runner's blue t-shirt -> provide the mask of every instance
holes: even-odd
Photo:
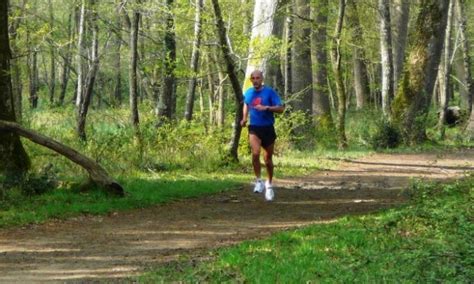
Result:
[[[248,105],[249,112],[250,116],[250,125],[255,126],[270,126],[274,124],[274,116],[273,112],[269,111],[260,111],[254,108],[256,105],[273,106],[281,106],[282,104],[281,100],[277,93],[271,88],[264,85],[262,89],[257,92],[254,87],[247,89],[244,95],[244,103]]]

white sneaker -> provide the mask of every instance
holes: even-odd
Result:
[[[268,201],[272,201],[274,198],[274,193],[273,189],[272,184],[271,184],[267,181],[265,184],[265,199]]]
[[[254,192],[255,193],[262,193],[265,187],[265,186],[262,180],[261,179],[257,179],[255,183]]]

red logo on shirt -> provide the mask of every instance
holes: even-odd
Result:
[[[251,106],[256,107],[254,106],[258,105],[262,103],[262,99],[261,97],[257,97],[252,101]]]

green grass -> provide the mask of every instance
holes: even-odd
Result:
[[[204,175],[198,179],[188,176],[182,176],[170,178],[148,176],[144,178],[126,178],[121,181],[127,192],[125,198],[114,197],[99,189],[94,189],[79,193],[74,187],[68,189],[64,188],[59,188],[41,195],[27,196],[18,189],[11,190],[8,194],[8,202],[0,202],[3,208],[0,212],[0,228],[15,225],[22,225],[30,223],[40,223],[51,218],[64,218],[84,214],[105,214],[111,212],[151,206],[157,204],[179,199],[195,197],[219,192],[237,187],[241,183],[235,178],[223,178],[218,176]]]
[[[268,239],[257,241],[248,241],[233,247],[213,251],[207,257],[212,260],[199,262],[184,260],[166,265],[146,274],[140,278],[140,282],[146,283],[180,281],[188,283],[203,282],[210,283],[233,282],[260,283],[446,283],[471,283],[474,278],[474,229],[472,207],[474,192],[474,177],[449,185],[427,184],[415,184],[412,190],[414,202],[400,209],[394,209],[377,214],[359,217],[346,217],[329,224],[314,225],[303,229],[275,234]]]

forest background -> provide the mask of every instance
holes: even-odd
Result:
[[[217,192],[249,181],[252,175],[246,129],[240,129],[242,97],[248,65],[264,70],[266,83],[277,90],[287,104],[287,111],[277,117],[276,175],[280,177],[301,175],[333,166],[335,158],[364,155],[374,151],[441,151],[472,146],[474,127],[472,68],[471,62],[474,6],[472,0],[339,0],[272,0],[206,0],[125,1],[121,0],[9,0],[1,3],[0,56],[2,66],[0,106],[0,178],[0,227],[18,225],[86,213],[101,214],[118,210],[143,207],[171,200]],[[465,219],[456,229],[461,243],[454,271],[469,280],[469,259],[461,255],[472,231]],[[472,178],[451,191],[464,205],[451,215],[467,216],[468,195],[472,187]],[[86,182],[89,178],[111,189],[125,198],[113,197]],[[37,144],[59,150],[59,155]],[[269,17],[258,18],[264,11],[271,12]],[[423,200],[430,195],[421,190]]]

